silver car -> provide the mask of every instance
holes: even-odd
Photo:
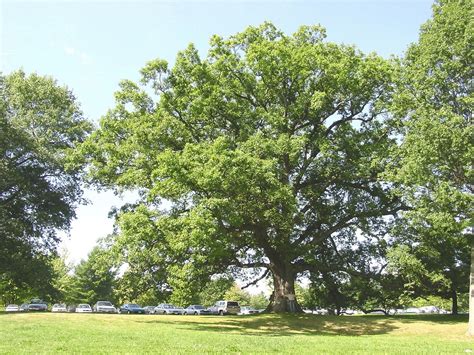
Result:
[[[184,309],[181,307],[177,307],[171,304],[161,304],[154,308],[154,314],[167,314],[165,315],[174,314],[181,315],[184,313]]]
[[[99,313],[115,313],[118,311],[117,310],[110,301],[98,301],[93,307],[93,311]]]
[[[208,315],[212,313],[208,310],[208,309],[201,305],[191,305],[184,309],[184,315]]]
[[[216,304],[208,309],[211,311],[211,314],[221,315],[230,314],[236,315],[241,312],[241,309],[239,303],[235,301],[231,301],[223,300],[215,303]]]

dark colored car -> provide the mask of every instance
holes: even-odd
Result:
[[[211,311],[201,305],[190,305],[184,310],[184,314],[187,315],[210,315],[211,313]]]
[[[74,313],[76,312],[76,307],[78,306],[74,305],[71,305],[67,306],[67,312]]]
[[[145,309],[136,304],[125,304],[119,309],[119,313],[134,314],[145,314]]]
[[[31,311],[47,311],[48,305],[47,307],[47,303],[40,299],[32,299],[29,304],[28,306],[28,310]]]
[[[145,314],[154,314],[154,310],[156,306],[147,306],[143,307],[143,308],[145,312]]]
[[[24,303],[20,305],[19,310],[21,312],[27,312],[29,309],[29,305],[28,303]]]

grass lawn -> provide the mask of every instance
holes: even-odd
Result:
[[[422,353],[426,354],[474,352],[474,339],[466,336],[468,318],[464,316],[436,315],[387,317],[381,316],[370,316],[264,315],[240,316],[181,316],[80,314],[22,313],[12,314],[0,313],[0,353],[39,353],[52,352],[125,353],[151,352],[166,353],[289,353],[293,354],[358,353]]]

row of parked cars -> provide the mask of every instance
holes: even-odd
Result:
[[[443,309],[441,309],[435,306],[425,306],[417,308],[413,307],[402,309],[392,309],[388,310],[388,314],[393,315],[398,314],[396,315],[407,314],[448,314],[449,312]],[[313,309],[315,310],[307,309],[303,309],[304,313],[323,315],[329,314],[329,311],[326,309]],[[344,315],[349,315],[364,314],[362,311],[358,310],[345,309],[342,313]],[[369,313],[371,314],[386,314],[381,310],[376,310]]]
[[[213,306],[207,308],[201,305],[191,305],[186,308],[176,306],[166,303],[160,304],[157,306],[147,306],[143,307],[134,303],[128,303],[116,308],[110,301],[99,301],[91,307],[89,304],[80,304],[76,305],[54,304],[51,309],[52,312],[99,313],[143,314],[159,314],[168,315],[172,314],[183,315],[214,315],[237,314],[251,314],[258,313],[262,310],[257,310],[251,307],[240,307],[239,303],[235,301],[229,301],[225,300],[216,302]],[[12,304],[6,307],[6,312],[37,311],[47,311],[48,307],[46,303],[41,300],[36,299],[24,304],[20,306]]]

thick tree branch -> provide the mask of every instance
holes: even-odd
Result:
[[[245,289],[251,286],[256,284],[261,280],[267,277],[270,271],[270,269],[267,269],[263,274],[256,279],[252,281],[241,287],[241,289]]]

